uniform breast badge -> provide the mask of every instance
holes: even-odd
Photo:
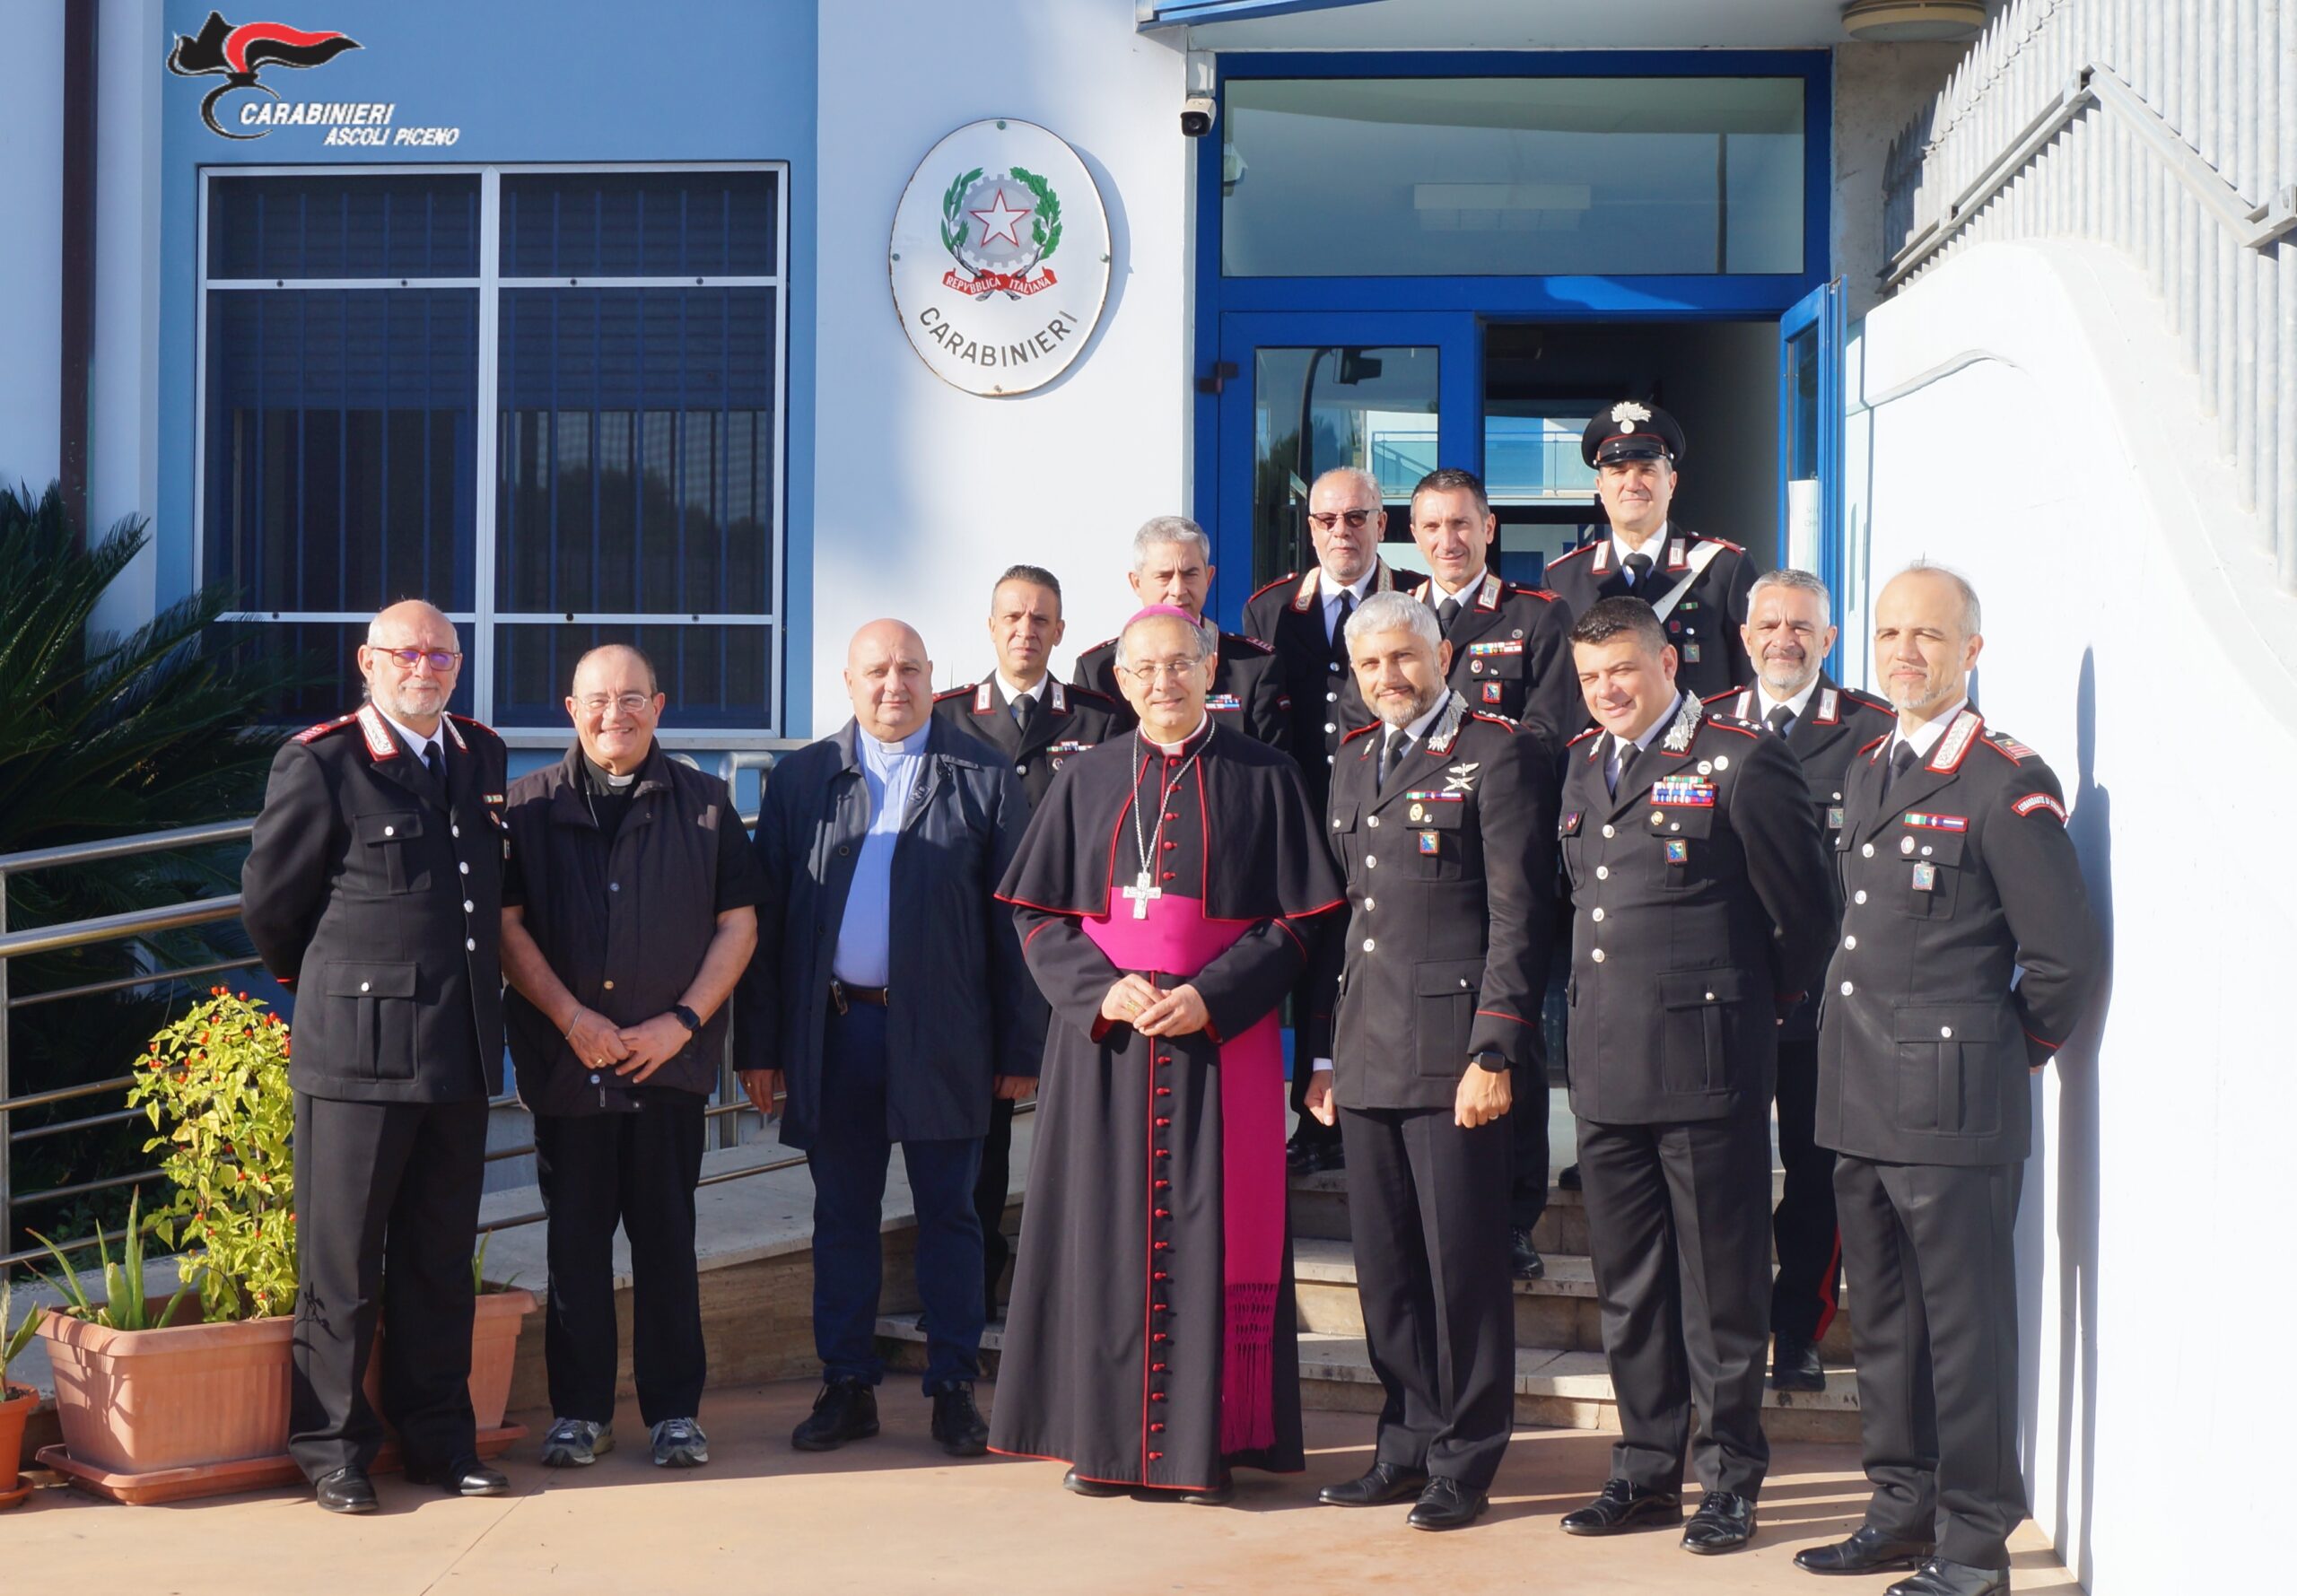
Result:
[[[1432,830],[1419,832],[1418,841],[1419,852],[1423,855],[1437,855],[1439,851],[1439,833]]]
[[[1664,842],[1665,859],[1671,866],[1687,864],[1689,856],[1689,845],[1687,841],[1669,839]]]
[[[1936,890],[1937,867],[1933,863],[1926,861],[1917,861],[1912,868],[1912,888],[1916,891],[1927,893]]]

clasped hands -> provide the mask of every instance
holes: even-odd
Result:
[[[1464,1070],[1454,1095],[1454,1122],[1460,1128],[1473,1129],[1507,1116],[1512,1109],[1512,1084],[1507,1072],[1487,1070],[1472,1061]],[[1327,1128],[1336,1123],[1338,1102],[1333,1090],[1333,1072],[1328,1068],[1315,1070],[1304,1095],[1305,1110]]]
[[[1111,985],[1100,1006],[1101,1016],[1113,1023],[1129,1025],[1140,1034],[1149,1036],[1188,1034],[1205,1030],[1210,1024],[1209,1011],[1203,998],[1192,985],[1182,985],[1167,992],[1160,990],[1147,976],[1128,973]]]
[[[565,1031],[565,1037],[576,1058],[595,1068],[609,1068],[633,1085],[642,1084],[688,1045],[693,1036],[674,1014],[663,1013],[636,1025],[620,1027],[597,1012],[583,1007]]]

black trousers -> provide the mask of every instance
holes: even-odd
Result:
[[[1865,1521],[1895,1538],[1935,1541],[1940,1557],[1990,1570],[2008,1567],[2007,1534],[2028,1513],[2017,1451],[2019,1347],[2013,1244],[2023,1164],[1949,1166],[1884,1164],[1845,1155],[1837,1161],[1835,1180],[1848,1279],[1857,1307],[1853,1320],[1864,1466],[1873,1489]]]
[[[1017,1103],[1001,1098],[992,1100],[990,1127],[982,1144],[980,1167],[973,1199],[981,1230],[983,1257],[983,1308],[986,1318],[996,1318],[999,1300],[998,1289],[1011,1256],[1011,1247],[1002,1230],[1009,1194],[1012,1129]]]
[[[1507,1122],[1512,1155],[1512,1171],[1507,1202],[1510,1228],[1529,1232],[1536,1226],[1547,1206],[1550,1177],[1549,1140],[1550,1096],[1543,1058],[1511,1069],[1512,1104]]]
[[[1510,1163],[1509,1130],[1501,1123],[1462,1129],[1449,1110],[1355,1110],[1342,1106],[1339,1116],[1349,1170],[1349,1209],[1368,1353],[1384,1395],[1377,1431],[1377,1460],[1462,1481],[1477,1491],[1489,1489],[1511,1436],[1515,1366],[1513,1293],[1502,1206]]]
[[[1769,1448],[1760,1420],[1769,1336],[1769,1238],[1765,1233],[1769,1173],[1769,1118],[1757,1104],[1723,1119],[1669,1124],[1578,1123],[1577,1147],[1604,1346],[1622,1427],[1611,1473],[1647,1489],[1680,1489],[1687,1454],[1700,1486],[1755,1498],[1768,1469]]]
[[[1772,1287],[1771,1326],[1774,1336],[1815,1341],[1824,1335],[1838,1309],[1841,1256],[1833,1182],[1835,1154],[1814,1142],[1818,1068],[1816,1040],[1779,1042],[1776,1095],[1778,1153],[1785,1173],[1784,1190],[1771,1219],[1777,1269]]]
[[[361,1389],[380,1323],[383,1333],[380,1396],[409,1465],[437,1469],[476,1453],[476,1426],[467,1390],[474,1306],[473,1258],[483,1177],[488,1109],[483,1097],[441,1103],[373,1103],[319,1098],[295,1093],[294,1164],[301,1283],[296,1304],[289,1445],[296,1462],[313,1482],[344,1466],[371,1467],[383,1437],[381,1421]]]
[[[632,1275],[633,1376],[644,1424],[698,1416],[706,1372],[695,1247],[695,1190],[703,1153],[705,1099],[680,1093],[643,1095],[638,1111],[586,1115],[536,1115],[535,1132],[539,1184],[547,1219],[548,1292],[544,1347],[553,1416],[606,1423],[613,1418],[618,1347],[612,1244],[618,1224],[628,1240]]]

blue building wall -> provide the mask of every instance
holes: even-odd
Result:
[[[346,32],[362,46],[309,71],[268,68],[262,81],[287,101],[395,102],[394,126],[459,127],[459,138],[447,149],[328,148],[326,127],[284,126],[248,143],[220,138],[201,122],[200,102],[220,80],[176,76],[153,61],[163,82],[159,501],[153,507],[162,605],[188,592],[196,572],[199,171],[232,165],[782,161],[790,163],[783,582],[777,597],[785,724],[804,734],[812,692],[813,501],[817,36],[816,0],[686,0],[654,10],[607,0],[556,0],[547,8],[444,0],[300,0],[264,17],[302,29]],[[166,37],[197,33],[212,8],[209,0],[167,0]],[[223,122],[236,130],[236,105],[260,97],[245,92],[225,100]]]

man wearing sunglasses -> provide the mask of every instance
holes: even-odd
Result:
[[[364,1513],[378,1505],[368,1473],[383,1437],[382,1421],[361,1392],[365,1366],[382,1328],[381,1406],[398,1433],[407,1479],[467,1496],[503,1495],[508,1478],[480,1462],[467,1386],[475,1295],[472,1265],[482,1184],[489,1097],[501,1090],[503,1042],[499,946],[506,756],[501,738],[479,722],[447,712],[462,658],[454,625],[430,604],[407,599],[377,615],[357,655],[367,700],[357,711],[306,730],[278,751],[242,875],[242,920],[266,968],[293,992],[294,1167],[301,1263],[291,1396],[290,1449],[327,1510]]]

